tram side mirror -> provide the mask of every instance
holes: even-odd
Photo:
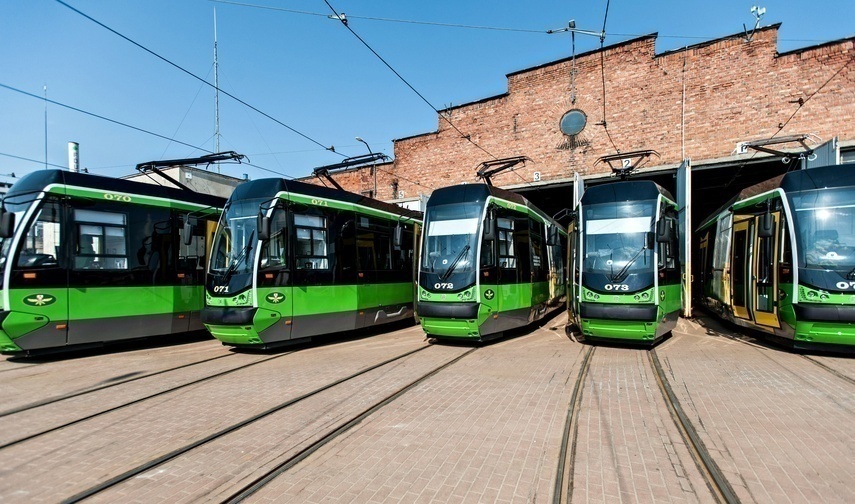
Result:
[[[645,248],[649,250],[651,250],[655,247],[656,241],[655,233],[651,232],[647,232],[645,235]]]
[[[557,227],[550,226],[548,227],[547,240],[547,246],[554,246],[559,244],[559,232]]]
[[[397,223],[394,229],[393,236],[393,250],[401,250],[403,239],[403,228],[400,223]]]
[[[6,211],[5,209],[0,208],[0,237],[5,238],[11,237],[14,231],[15,215],[13,212]]]
[[[190,245],[192,240],[193,232],[193,222],[189,214],[187,214],[184,219],[183,230],[183,241],[184,245]]]
[[[762,238],[769,238],[773,236],[774,232],[773,217],[771,213],[768,211],[761,216],[760,215],[758,231],[758,236]]]
[[[483,239],[486,241],[494,241],[496,238],[496,221],[494,211],[491,209],[489,209],[485,218],[484,223],[484,228]]]
[[[261,212],[257,216],[257,226],[258,238],[261,240],[268,240],[270,236],[271,225],[270,218],[265,215]]]
[[[663,218],[657,222],[656,235],[656,242],[661,243],[667,243],[673,241],[673,230],[668,219]]]

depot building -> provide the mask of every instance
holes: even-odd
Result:
[[[780,54],[777,50],[778,24],[756,30],[750,38],[743,33],[656,54],[656,33],[507,74],[507,93],[440,110],[436,131],[394,140],[394,160],[340,171],[330,174],[343,189],[416,208],[437,188],[462,183],[478,183],[478,173],[492,173],[492,185],[519,192],[551,215],[572,205],[574,174],[588,185],[612,181],[616,173],[629,168],[633,178],[651,179],[674,193],[678,167],[690,168],[693,224],[708,215],[743,188],[802,166],[855,162],[855,36]]]

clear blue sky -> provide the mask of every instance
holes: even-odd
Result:
[[[65,0],[68,4],[182,68],[213,83],[214,12],[216,8],[220,88],[323,145],[347,155],[365,154],[366,147],[354,139],[361,136],[373,149],[393,156],[392,140],[436,130],[437,114],[337,21],[326,18],[331,12],[324,0],[248,0],[231,3],[202,0]],[[67,166],[67,141],[80,142],[80,165],[97,174],[116,176],[131,174],[137,162],[198,156],[214,150],[214,89],[54,0],[0,0],[0,155],[0,180],[45,168],[45,85],[47,99],[182,142],[177,143],[56,105],[47,104],[47,163]],[[345,12],[350,26],[437,109],[506,92],[506,74],[571,55],[569,34],[545,34],[575,18],[577,28],[599,32],[603,26],[607,0],[568,1],[328,0],[338,12]],[[752,4],[767,8],[762,27],[781,22],[779,52],[855,35],[855,0],[750,2],[733,0],[641,1],[614,0],[609,4],[605,45],[658,31],[657,53],[740,32],[744,24],[753,28]],[[252,164],[289,176],[306,176],[314,167],[343,159],[228,97],[220,95],[220,148],[247,154]],[[239,177],[244,173],[255,179],[277,175],[254,167],[224,165],[221,172]],[[577,53],[600,47],[598,37],[576,35]],[[479,29],[387,21],[388,19],[504,29]]]

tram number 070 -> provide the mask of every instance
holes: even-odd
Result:
[[[606,284],[605,286],[605,290],[610,291],[627,291],[629,290],[629,286],[625,284]]]

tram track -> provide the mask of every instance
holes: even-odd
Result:
[[[471,349],[439,366],[376,402],[350,420],[313,443],[291,457],[283,461],[263,475],[251,482],[222,501],[225,504],[235,504],[243,501],[254,494],[277,477],[290,469],[323,447],[351,429],[368,417],[433,376],[476,351],[477,347]]]
[[[848,376],[819,361],[809,356],[804,355],[800,355],[800,357],[814,364],[822,369],[843,380],[851,384],[855,385],[855,379]]]
[[[65,400],[123,385],[136,381],[191,367],[197,365],[203,364],[234,355],[233,353],[229,353],[202,360],[173,367],[145,374],[99,386],[48,398],[17,407],[2,411],[0,411],[0,418]]]
[[[813,364],[827,372],[855,386],[855,379],[842,373],[839,371],[823,363],[811,356],[802,354],[795,350],[785,347],[781,348],[788,350],[790,354],[796,355],[805,360]],[[766,344],[759,344],[734,335],[720,332],[721,335],[730,340],[739,342],[759,350],[771,350],[778,351],[777,347]]]
[[[0,450],[49,434],[112,412],[138,404],[142,402],[166,395],[185,388],[233,373],[295,353],[291,351],[264,358],[233,368],[209,375],[123,403],[61,424],[0,444]],[[70,395],[66,397],[35,406],[21,409],[18,413],[64,400],[83,395],[87,393],[96,392],[114,386],[144,378],[149,377],[226,357],[234,354],[229,354],[202,361],[192,363],[134,378],[126,381]],[[7,416],[13,413],[2,415]]]
[[[596,347],[589,346],[584,358],[575,382],[565,421],[553,495],[553,504],[565,504],[570,501],[573,489],[573,475],[578,433],[578,417],[584,388],[582,386],[588,374],[591,359]]]
[[[655,349],[651,349],[646,352],[657,382],[670,414],[701,474],[717,502],[732,504],[740,502],[735,492],[713,459],[690,420],[683,410],[677,397],[672,388],[662,367]]]
[[[365,368],[271,407],[250,417],[234,423],[204,437],[137,466],[78,493],[62,501],[66,503],[75,503],[102,493],[152,469],[183,456],[203,446],[218,440],[243,428],[247,427],[300,402],[318,395],[325,391],[395,362],[406,358],[431,347],[431,345],[424,345]],[[256,490],[276,476],[271,474],[278,470],[277,476],[342,433],[356,425],[369,415],[436,373],[476,350],[472,349],[452,359],[386,397],[322,438],[258,478],[254,479],[252,483],[233,493],[231,499],[248,491],[250,485],[257,485]]]

